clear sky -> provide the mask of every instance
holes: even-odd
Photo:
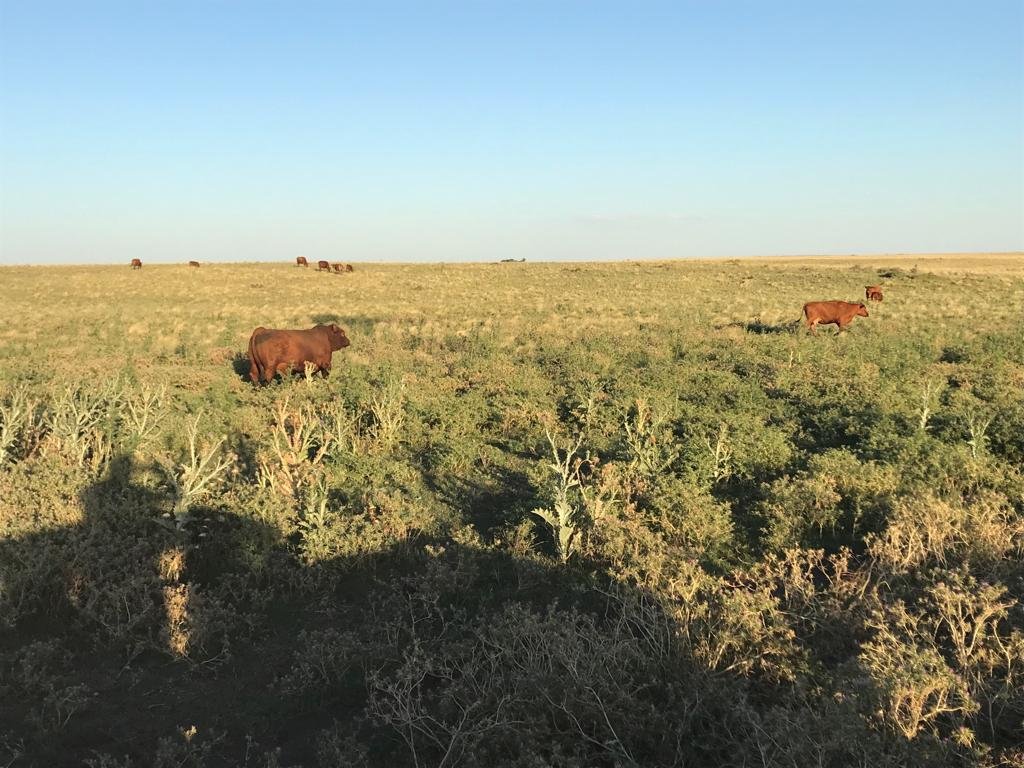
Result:
[[[294,259],[394,260],[593,259],[816,253],[1024,250],[1024,0],[838,2],[426,2],[61,2],[0,0],[0,263]]]

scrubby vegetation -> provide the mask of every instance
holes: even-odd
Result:
[[[0,765],[175,766],[998,766],[1024,762],[1024,266],[1018,261],[880,261],[362,266],[342,277],[277,265],[3,269],[0,289]],[[243,354],[253,326],[307,327],[337,321],[352,340],[327,380],[311,375],[253,389]],[[860,299],[865,285],[882,282],[886,298],[844,333],[812,337],[794,324],[806,299]]]

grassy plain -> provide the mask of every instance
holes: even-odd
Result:
[[[1024,254],[566,264],[357,265],[350,275],[323,274],[285,264],[29,267],[0,268],[0,765],[310,766],[1013,765],[1024,756]],[[351,338],[328,379],[299,377],[256,389],[247,380],[246,343],[254,326],[304,328],[337,321]],[[886,296],[845,333],[809,335],[797,326],[803,302],[820,299],[862,300],[864,286],[880,283]]]

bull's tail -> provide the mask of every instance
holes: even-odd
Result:
[[[259,329],[255,329],[250,337],[248,348],[248,352],[250,363],[250,370],[249,375],[251,380],[254,384],[258,384],[262,376],[262,371],[258,365],[255,346],[255,338]]]

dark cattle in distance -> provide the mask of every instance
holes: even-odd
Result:
[[[192,268],[199,268],[200,266],[200,262],[192,260],[188,262],[188,266]]]
[[[882,302],[883,298],[881,286],[874,285],[876,286],[865,286],[865,296],[867,300]]]
[[[867,309],[863,303],[854,303],[836,300],[830,301],[808,302],[803,307],[803,313],[808,329],[816,334],[816,327],[820,324],[835,324],[840,332],[844,330],[856,316],[868,317]]]
[[[308,260],[304,257],[300,256],[296,258],[296,266],[308,267]]]
[[[318,271],[330,271],[331,269],[329,262],[324,260],[317,261],[318,267]]]
[[[342,265],[344,266],[344,271],[347,272],[353,272],[353,266],[350,264],[345,263],[347,264]]]
[[[133,258],[131,261],[131,269],[142,269],[142,264],[141,260],[137,258]]]
[[[306,330],[282,330],[257,327],[252,333],[249,341],[250,379],[255,383],[271,381],[276,374],[284,375],[290,372],[304,372],[306,363],[312,363],[326,378],[331,368],[332,353],[350,345],[344,330],[335,324],[325,325],[321,324]]]
[[[339,263],[335,263],[330,265],[335,273],[341,273],[345,271],[344,268],[345,265]]]

